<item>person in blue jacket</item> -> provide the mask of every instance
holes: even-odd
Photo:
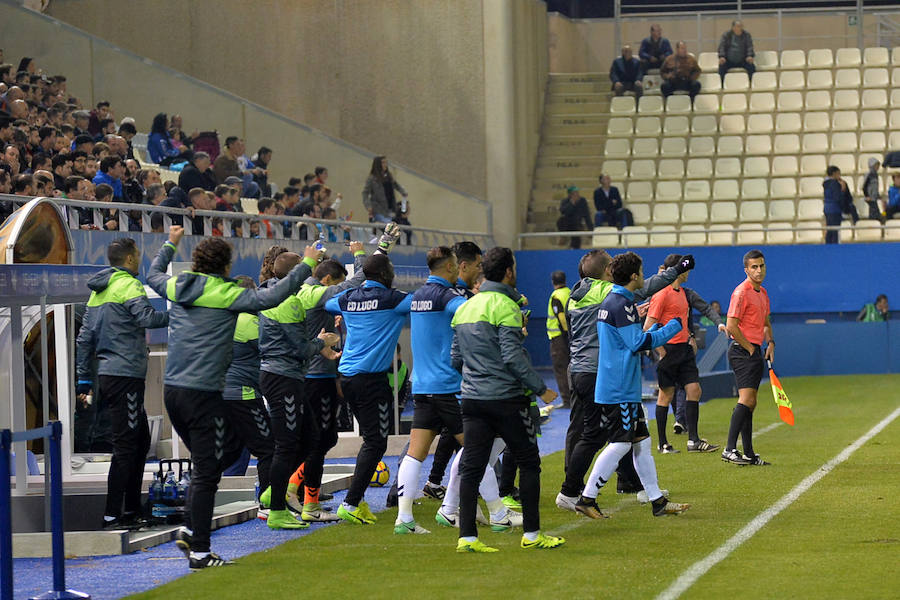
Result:
[[[842,196],[848,185],[841,178],[841,174],[840,169],[836,166],[832,165],[827,168],[826,174],[827,176],[823,183],[824,193],[824,211],[826,222],[826,226],[830,228],[826,230],[825,239],[825,244],[834,244],[838,243],[839,235],[838,227],[840,227],[842,220]]]
[[[408,319],[413,295],[392,288],[394,269],[386,253],[375,253],[362,264],[365,280],[361,287],[348,290],[326,302],[325,310],[332,314],[341,315],[348,332],[338,368],[342,378],[343,393],[359,424],[363,442],[357,457],[353,478],[345,498],[337,513],[345,521],[357,524],[374,524],[376,518],[363,498],[372,476],[386,449],[392,416],[393,395],[387,376],[401,331]]]
[[[168,116],[164,113],[159,113],[153,119],[147,145],[148,152],[153,163],[166,166],[180,159],[187,161],[191,158],[191,151],[184,146],[178,145],[173,141],[168,132]]]
[[[664,344],[681,331],[683,324],[677,316],[662,326],[643,332],[634,292],[644,286],[644,281],[641,258],[632,251],[613,257],[610,268],[614,285],[600,306],[597,324],[599,351],[594,403],[587,407],[582,442],[597,438],[608,439],[608,444],[598,457],[576,506],[576,511],[595,519],[605,517],[596,504],[596,497],[615,470],[621,458],[633,449],[633,462],[642,484],[648,495],[654,516],[682,513],[689,505],[669,502],[659,488],[646,419],[641,404],[641,382],[640,353]],[[573,464],[580,454],[576,448]]]
[[[614,59],[610,69],[610,79],[612,83],[612,90],[616,96],[621,96],[627,91],[633,91],[636,99],[639,99],[643,92],[642,81],[644,74],[640,61],[633,56],[631,45],[626,45],[622,47],[621,56]]]
[[[639,57],[643,70],[645,73],[650,69],[659,69],[667,57],[673,54],[673,50],[669,40],[666,38],[662,37],[662,30],[660,24],[652,24],[650,28],[650,36],[642,40],[639,52]]]

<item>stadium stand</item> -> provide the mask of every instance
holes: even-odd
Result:
[[[634,212],[636,226],[648,227],[650,244],[671,235],[654,229],[662,224],[684,235],[677,242],[698,241],[698,227],[729,223],[741,229],[735,237],[710,233],[706,243],[763,243],[820,243],[820,232],[790,230],[806,224],[823,223],[821,197],[825,168],[833,163],[841,169],[862,215],[861,185],[871,157],[880,158],[900,140],[900,53],[878,48],[854,48],[770,51],[758,52],[758,70],[751,83],[744,72],[729,72],[720,86],[715,52],[700,52],[702,90],[692,106],[687,95],[674,95],[666,102],[650,88],[638,102],[631,96],[616,97],[610,104],[606,93],[581,93],[586,89],[603,89],[592,80],[603,76],[592,74],[552,75],[550,97],[578,99],[570,106],[572,119],[590,120],[591,128],[565,131],[551,125],[545,128],[544,139],[576,139],[602,148],[602,159],[595,173],[585,169],[587,157],[555,157],[552,168],[537,170],[532,201],[539,220],[542,208],[551,207],[558,192],[547,194],[540,182],[543,176],[592,188],[598,174],[607,173],[620,182],[628,176],[623,203]],[[842,236],[842,241],[878,241],[884,236],[882,229],[861,221],[857,233]],[[594,241],[610,238],[608,231]],[[546,164],[539,155],[538,166]],[[631,234],[630,242],[641,238]]]

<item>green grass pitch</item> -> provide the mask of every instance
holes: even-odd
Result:
[[[650,508],[608,489],[597,499],[602,508],[613,510],[612,518],[595,522],[557,509],[553,502],[562,479],[562,452],[545,458],[542,467],[542,529],[563,534],[569,542],[561,548],[544,552],[518,548],[520,533],[497,534],[481,527],[479,539],[502,550],[492,555],[455,554],[457,530],[438,527],[432,518],[439,503],[427,499],[415,507],[416,520],[434,532],[427,536],[396,536],[391,534],[396,508],[380,514],[376,526],[364,527],[342,524],[240,560],[236,566],[193,574],[144,594],[141,598],[283,598],[314,595],[319,598],[654,598],[690,566],[708,555],[756,516],[900,406],[900,375],[788,378],[782,382],[794,405],[797,426],[780,425],[755,438],[755,450],[774,464],[769,467],[738,467],[723,463],[717,454],[654,455],[662,487],[670,490],[671,500],[693,504],[689,512],[676,517],[652,518]],[[899,418],[857,451],[700,579],[681,597],[698,598],[896,598],[900,593],[900,501]],[[716,399],[701,407],[700,435],[723,445],[734,400]],[[779,420],[769,387],[762,386],[754,424],[757,432]],[[683,450],[686,436],[670,436],[670,441]]]

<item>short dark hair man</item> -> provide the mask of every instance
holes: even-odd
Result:
[[[230,245],[222,238],[207,238],[196,245],[192,253],[192,269],[171,278],[166,272],[184,232],[178,225],[170,228],[169,238],[151,264],[148,283],[157,293],[171,301],[168,354],[164,384],[165,405],[173,426],[192,453],[193,475],[191,482],[188,527],[179,531],[176,543],[188,558],[191,569],[223,566],[229,562],[210,552],[210,530],[215,494],[221,473],[238,458],[241,450],[222,400],[226,372],[231,360],[233,336],[238,315],[243,312],[256,312],[276,306],[300,288],[320,253],[312,245],[306,248],[303,260],[276,284],[265,290],[245,289],[229,278],[232,253]]]
[[[732,415],[726,447],[722,454],[722,460],[735,464],[764,466],[770,464],[754,452],[752,441],[752,429],[753,413],[757,404],[758,387],[765,371],[765,361],[774,361],[774,350],[775,346],[770,318],[770,305],[767,291],[761,286],[766,276],[766,265],[763,253],[758,250],[750,250],[744,255],[743,264],[747,278],[733,290],[728,309],[726,327],[732,341],[728,351],[728,358],[735,375],[739,398]],[[743,454],[739,454],[736,449],[738,434],[743,438]],[[767,345],[764,357],[761,348],[764,341]]]
[[[107,254],[110,266],[93,276],[88,282],[91,293],[76,342],[76,374],[78,399],[82,402],[95,386],[92,374],[92,364],[95,354],[98,361],[98,388],[108,409],[113,433],[113,456],[108,475],[108,491],[102,527],[116,529],[140,526],[147,523],[141,516],[141,498],[145,460],[150,444],[149,426],[144,406],[144,393],[148,356],[144,329],[165,327],[168,323],[168,312],[154,310],[150,304],[143,285],[137,278],[142,253],[131,238],[118,238],[108,245]]]
[[[551,282],[553,289],[548,302],[546,327],[550,345],[550,351],[554,374],[564,407],[570,407],[570,390],[568,380],[568,366],[570,358],[569,347],[569,325],[566,310],[571,291],[566,284],[565,272],[557,270],[551,273]]]
[[[553,548],[565,543],[564,538],[541,534],[539,509],[540,491],[540,457],[529,409],[531,393],[539,396],[548,404],[557,396],[536,373],[523,349],[523,317],[518,303],[522,296],[515,290],[516,276],[515,257],[510,249],[498,247],[486,251],[483,263],[485,280],[480,291],[457,310],[452,322],[454,334],[451,350],[451,363],[462,375],[460,395],[466,446],[460,463],[460,535],[457,552],[497,552],[477,539],[476,516],[477,490],[489,460],[495,436],[501,437],[513,454],[520,470],[520,492],[523,511],[523,548]]]

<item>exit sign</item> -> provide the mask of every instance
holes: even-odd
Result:
[[[857,26],[858,24],[858,16],[856,15],[848,15],[848,26]]]

